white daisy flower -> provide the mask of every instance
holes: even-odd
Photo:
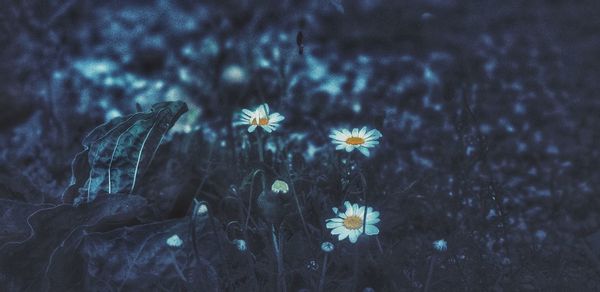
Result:
[[[334,213],[339,217],[327,219],[326,228],[332,229],[331,234],[334,235],[338,235],[338,240],[341,241],[348,237],[351,243],[355,243],[360,235],[363,233],[363,227],[367,226],[364,233],[368,235],[375,235],[379,234],[379,229],[374,225],[380,221],[379,216],[379,212],[370,207],[367,208],[366,217],[366,223],[364,220],[365,210],[365,206],[360,206],[357,204],[352,204],[347,201],[344,204],[346,208],[345,212],[339,212],[337,208],[333,208]]]
[[[355,128],[351,131],[347,129],[333,130],[329,137],[331,138],[333,143],[337,145],[335,150],[340,150],[344,149],[348,152],[358,149],[362,154],[368,157],[370,154],[369,148],[371,148],[380,143],[378,140],[383,135],[376,129],[372,129],[368,131],[367,127],[360,128],[362,129]]]
[[[248,132],[253,132],[257,127],[261,127],[264,130],[269,133],[277,129],[281,125],[279,124],[285,117],[278,113],[270,113],[268,104],[264,103],[255,109],[256,110],[243,109],[241,117],[239,121],[234,124],[239,125],[248,125]]]

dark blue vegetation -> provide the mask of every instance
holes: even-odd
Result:
[[[25,0],[0,3],[0,291],[600,291],[600,81],[600,5],[598,1],[520,0],[493,1],[421,0],[391,1],[314,0],[310,1],[74,0]],[[364,128],[376,130],[354,139],[331,141],[332,130]],[[264,104],[285,118],[273,132],[268,127],[276,116],[253,116],[258,106]],[[347,152],[343,146],[367,141],[372,148]]]

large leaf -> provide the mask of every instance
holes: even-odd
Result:
[[[72,182],[63,195],[63,202],[79,204],[92,201],[100,194],[111,194],[120,193],[131,194],[152,160],[164,136],[182,114],[187,111],[187,105],[182,102],[165,102],[154,104],[150,113],[137,113],[127,116],[116,118],[96,128],[83,139],[84,150],[77,154],[72,164]]]
[[[131,222],[146,206],[146,200],[138,196],[108,196],[83,206],[77,207],[66,204],[39,209],[29,216],[23,224],[27,233],[26,238],[13,240],[0,246],[0,280],[0,291],[38,291],[48,289],[51,274],[56,279],[56,273],[60,274],[61,281],[76,285],[81,278],[82,271],[73,268],[78,259],[73,256],[73,246],[77,244],[85,234],[98,230],[103,230],[115,225],[123,225],[123,222]],[[71,266],[63,269],[53,268],[58,262],[60,267]],[[28,208],[38,208],[32,205]],[[21,209],[27,207],[19,205]]]
[[[29,178],[25,175],[20,173],[20,170],[7,165],[0,165],[0,199],[6,199],[15,200],[33,203],[41,203],[44,199],[42,193],[34,187]]]
[[[179,219],[150,224],[118,229],[107,233],[95,233],[85,236],[78,249],[78,254],[86,265],[82,269],[85,273],[82,277],[84,284],[83,290],[90,291],[218,291],[218,275],[211,262],[216,262],[218,258],[218,244],[214,233],[210,232],[210,228],[203,228],[206,218],[198,218],[198,223],[196,228],[198,249],[198,257],[194,256],[194,251],[189,225],[189,218]],[[181,240],[181,246],[169,246],[166,241],[175,235]]]
[[[52,205],[32,204],[9,200],[0,199],[0,246],[8,242],[22,240],[28,237],[30,232],[27,220],[29,215],[40,209],[47,208]]]

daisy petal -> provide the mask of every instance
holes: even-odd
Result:
[[[269,121],[273,123],[277,123],[284,120],[285,118],[285,117],[276,113],[274,114],[273,114],[269,117]]]
[[[366,147],[359,147],[358,149],[361,153],[367,157],[371,156],[370,155],[369,149]]]
[[[333,229],[331,232],[332,235],[336,235],[340,234],[345,233],[347,229],[343,226],[340,226]]]
[[[265,103],[261,105],[256,109],[256,112],[260,114],[260,117],[268,117],[269,113],[269,108],[268,104]]]
[[[252,125],[248,128],[248,132],[252,133],[253,132],[254,132],[257,127],[257,125]]]
[[[368,224],[366,226],[365,233],[368,235],[375,235],[379,234],[379,230],[376,226]]]
[[[344,228],[344,231],[343,232],[339,234],[338,239],[340,241],[341,241],[348,237],[349,235],[349,234],[348,230]]]
[[[359,129],[358,128],[354,128],[352,131],[352,135],[353,137],[357,137],[359,133]]]
[[[345,149],[347,152],[350,152],[355,148],[351,145],[347,145],[346,144]]]
[[[333,229],[343,226],[343,223],[341,222],[327,222],[326,224],[326,228],[331,229]]]
[[[334,129],[331,133],[329,137],[333,139],[342,140],[344,140],[344,136],[345,136],[340,130]]]
[[[346,140],[341,136],[344,134],[332,134],[334,133],[330,134],[329,136],[333,141],[334,142],[341,142]]]
[[[364,218],[365,207],[363,206],[362,206],[357,209],[355,214],[359,215],[362,218]]]
[[[368,131],[365,136],[364,138],[367,140],[371,140],[380,138],[382,135],[378,130],[374,129]]]
[[[349,239],[351,243],[356,243],[359,235],[361,234],[357,231],[359,230],[352,230],[349,235]]]
[[[380,214],[378,211],[373,211],[375,212],[371,212],[367,214],[367,219],[371,219],[378,218]]]
[[[348,216],[350,216],[354,215],[353,208],[352,204],[348,201],[346,201],[345,200],[344,205],[346,208],[345,214]]]
[[[380,220],[379,218],[369,218],[366,220],[366,224],[375,224],[381,221]]]
[[[359,137],[364,137],[366,133],[367,128],[365,127],[361,128],[361,129],[358,134]]]
[[[368,148],[370,148],[374,147],[374,146],[379,144],[379,141],[368,141],[366,142],[365,143],[361,145]]]
[[[255,113],[247,109],[242,109],[242,113],[246,116],[248,117],[252,117],[254,114]]]

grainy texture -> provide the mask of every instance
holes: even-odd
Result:
[[[382,1],[317,0],[309,1],[152,1],[34,0],[5,2],[0,7],[0,212],[0,291],[78,290],[125,291],[296,291],[317,290],[321,282],[323,291],[600,291],[600,141],[600,107],[599,90],[600,6],[594,0],[570,1],[446,1],[432,0]],[[82,149],[82,141],[94,128],[111,120],[150,111],[153,104],[168,101],[186,102],[188,109],[170,129],[134,189],[109,195],[97,191],[95,200],[74,206],[62,203],[62,195],[71,183],[71,162]],[[335,217],[332,207],[342,208],[346,200],[379,210],[378,236],[361,236],[356,244],[337,240],[326,227],[326,219]],[[337,151],[328,136],[333,128],[376,127],[383,135],[367,157],[358,152]],[[254,108],[264,102],[286,118],[273,134],[233,125],[243,108]],[[277,178],[289,184],[288,194],[274,194],[269,190]],[[180,247],[169,246],[165,240],[177,234],[183,241]],[[326,257],[320,247],[325,240],[336,246]],[[446,239],[447,250],[435,250],[433,241]],[[80,180],[74,194],[75,198],[86,180]]]

